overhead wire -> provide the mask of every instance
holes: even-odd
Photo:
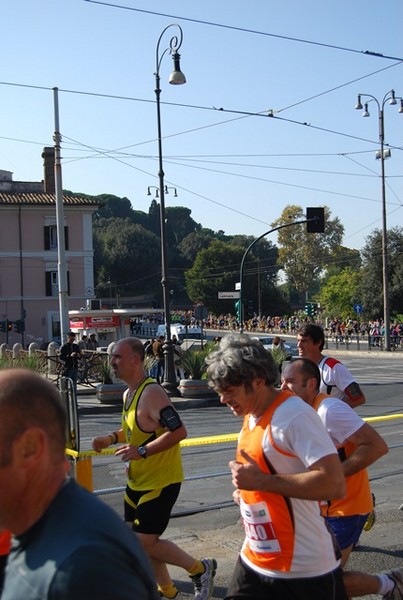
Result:
[[[298,38],[294,36],[288,36],[277,34],[236,26],[198,19],[143,9],[112,3],[105,2],[100,0],[83,0],[89,3],[101,5],[126,10],[157,16],[161,16],[175,19],[181,21],[191,22],[204,25],[242,32],[262,36],[271,37],[284,40],[324,47],[331,49],[364,55],[371,57],[381,58],[390,60],[403,61],[403,58],[385,55],[379,52],[367,50],[359,50],[331,44]]]

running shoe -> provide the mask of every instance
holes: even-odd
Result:
[[[385,600],[403,600],[403,569],[395,569],[385,573],[395,584],[394,588],[387,594],[382,598]]]
[[[195,600],[210,600],[213,591],[214,585],[214,578],[216,571],[217,567],[217,563],[215,559],[209,558],[200,559],[206,569],[202,574],[196,575],[191,577],[194,585],[195,596]]]

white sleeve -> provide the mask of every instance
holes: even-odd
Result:
[[[318,414],[325,428],[336,446],[339,446],[347,440],[352,435],[362,427],[365,423],[361,417],[349,406],[343,401],[329,397],[322,402],[318,410]]]
[[[315,410],[301,399],[293,396],[284,403],[276,410],[272,423],[272,433],[274,441],[285,451],[295,455],[303,463],[306,468],[326,456],[337,453],[333,442],[324,427],[321,420]]]
[[[337,362],[330,370],[330,378],[329,385],[336,385],[340,390],[344,391],[349,385],[355,381],[351,373],[344,364]],[[324,378],[327,384],[327,378]]]

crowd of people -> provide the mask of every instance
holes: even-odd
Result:
[[[208,378],[221,400],[242,422],[235,458],[229,462],[234,501],[238,504],[246,535],[224,600],[341,600],[375,593],[385,600],[403,600],[403,568],[379,574],[345,571],[346,563],[366,524],[373,522],[374,504],[366,469],[389,451],[383,438],[353,410],[366,402],[365,394],[348,369],[338,360],[323,354],[325,339],[323,326],[304,322],[296,332],[299,357],[282,364],[281,387],[277,386],[279,373],[272,356],[255,336],[236,333],[224,334],[206,360]],[[145,369],[145,346],[140,338],[130,337],[119,340],[112,349],[111,366],[117,377],[129,385],[123,399],[121,426],[117,430],[96,436],[91,444],[97,453],[116,444],[115,456],[127,466],[127,484],[123,500],[124,524],[117,514],[70,479],[65,453],[66,417],[60,394],[52,383],[29,371],[9,369],[0,370],[0,532],[7,557],[1,600],[40,599],[111,600],[175,598],[180,594],[169,572],[169,565],[181,566],[193,583],[195,600],[209,600],[213,593],[217,562],[213,557],[195,557],[170,540],[161,537],[167,527],[184,477],[179,443],[187,436],[186,428],[165,390]]]

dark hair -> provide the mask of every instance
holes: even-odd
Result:
[[[66,440],[66,412],[60,395],[55,385],[41,376],[31,371],[23,369],[5,369],[1,371],[0,400],[0,443],[2,447],[2,466],[11,462],[11,446],[29,427],[39,427],[46,433],[52,448],[52,453],[56,461],[64,459]]]
[[[301,326],[297,332],[297,334],[303,337],[310,337],[315,344],[320,343],[319,350],[322,351],[324,347],[325,342],[325,338],[323,329],[318,325],[311,323],[307,323]]]
[[[300,373],[307,379],[313,378],[316,379],[317,389],[319,390],[321,382],[321,376],[319,368],[315,362],[305,357],[297,357],[290,362],[284,363],[283,374],[285,374],[288,368],[292,365],[297,363],[299,366]]]
[[[265,349],[260,341],[245,334],[231,334],[223,337],[220,342],[219,349],[208,356],[205,361],[208,366],[207,374],[211,382],[219,392],[231,387],[245,386],[246,391],[252,390],[252,383],[255,379],[262,378],[267,386],[273,385],[277,380],[278,372],[270,352]]]

